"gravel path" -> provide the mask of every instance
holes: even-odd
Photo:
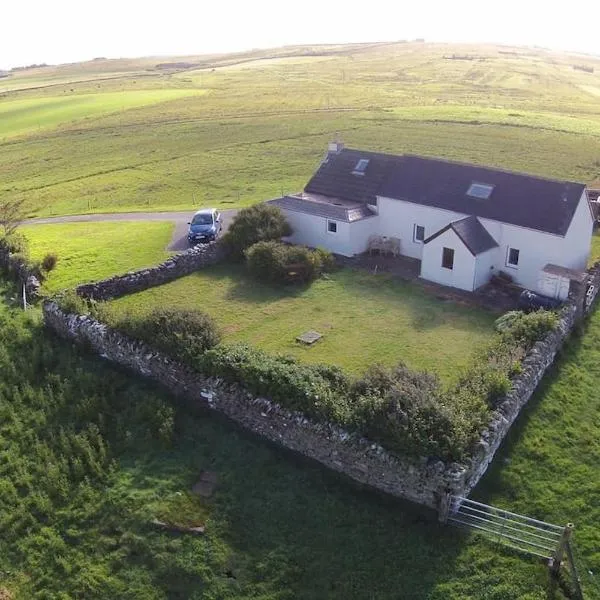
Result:
[[[24,223],[28,225],[62,223],[89,222],[128,221],[170,221],[175,223],[172,239],[167,249],[171,251],[180,251],[188,248],[187,236],[188,224],[194,212],[133,212],[131,213],[114,213],[75,215],[30,219]],[[237,214],[237,210],[230,209],[221,211],[223,227],[222,233],[226,232],[233,218]]]

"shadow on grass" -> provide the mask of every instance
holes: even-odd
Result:
[[[123,469],[130,472],[132,484],[140,488],[156,485],[156,480],[169,479],[173,489],[189,490],[202,470],[216,471],[218,478],[218,491],[211,501],[211,515],[208,528],[222,535],[231,553],[227,561],[240,592],[257,589],[276,594],[267,598],[357,598],[429,598],[436,583],[452,577],[454,561],[467,538],[458,531],[442,527],[437,523],[435,514],[359,487],[351,482],[289,452],[283,452],[232,426],[213,418],[191,417],[181,409],[178,421],[179,432],[177,448],[173,451],[140,456],[131,455],[121,462]]]
[[[494,321],[487,312],[465,307],[433,297],[415,285],[387,275],[373,275],[360,271],[344,268],[324,277],[320,282],[331,280],[335,285],[343,287],[349,298],[354,298],[357,304],[364,303],[366,307],[379,302],[386,303],[389,310],[394,310],[395,305],[401,311],[409,311],[413,328],[417,331],[433,330],[456,318],[463,318],[465,327],[473,321],[480,325]],[[233,283],[226,295],[225,299],[250,304],[261,305],[287,298],[299,298],[305,295],[316,282],[312,284],[292,285],[270,285],[258,282],[247,273],[243,265],[223,265],[207,269],[196,276],[219,282],[226,280]]]

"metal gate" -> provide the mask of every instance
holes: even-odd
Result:
[[[464,497],[450,495],[449,500],[447,518],[447,523],[475,531],[498,543],[516,550],[545,559],[554,574],[558,576],[561,565],[565,559],[569,566],[569,571],[576,598],[583,599],[581,581],[573,554],[573,548],[570,541],[573,525],[559,526],[474,501]]]
[[[556,555],[565,534],[565,527],[552,524],[541,521],[487,505],[463,497],[452,496],[450,500],[448,523],[475,530],[498,542],[517,550],[523,552],[547,559],[557,559]]]

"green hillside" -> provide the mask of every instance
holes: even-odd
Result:
[[[0,124],[0,200],[5,196],[26,198],[32,214],[42,215],[102,211],[189,208],[206,203],[221,206],[242,206],[302,187],[318,163],[329,140],[339,136],[347,145],[385,151],[434,155],[586,182],[600,178],[600,59],[522,48],[399,43],[346,46],[300,47],[227,56],[117,61],[101,61],[18,72],[0,81],[0,115],[11,115]]]

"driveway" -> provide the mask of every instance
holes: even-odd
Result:
[[[167,250],[174,251],[181,251],[188,248],[187,235],[188,223],[195,212],[142,212],[75,215],[31,219],[23,223],[28,225],[62,223],[89,222],[128,221],[173,221],[175,225],[172,238]],[[229,209],[221,211],[223,227],[222,233],[226,232],[233,218],[237,214],[237,210]]]

